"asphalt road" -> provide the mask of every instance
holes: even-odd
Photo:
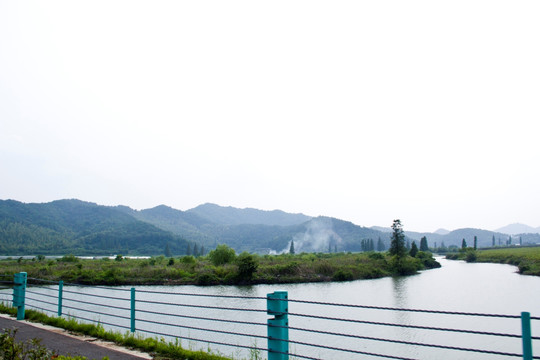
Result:
[[[21,342],[30,339],[41,339],[41,344],[49,349],[59,355],[84,356],[90,359],[101,359],[106,356],[111,360],[146,359],[153,359],[150,355],[121,348],[113,344],[104,342],[91,337],[85,337],[68,334],[66,331],[48,326],[32,323],[25,321],[17,321],[3,314],[0,314],[0,332],[4,333],[4,329],[18,329],[15,337],[17,341]]]

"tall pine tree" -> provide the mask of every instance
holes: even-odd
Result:
[[[406,254],[405,237],[402,225],[400,219],[395,219],[392,225],[393,232],[391,236],[391,242],[389,251],[390,255],[394,255],[399,258],[403,258]]]
[[[290,254],[295,254],[294,241],[295,240],[291,240],[291,243],[289,251]]]

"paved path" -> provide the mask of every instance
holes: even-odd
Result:
[[[111,360],[148,359],[153,359],[147,354],[128,350],[119,347],[111,343],[101,341],[91,337],[85,337],[68,334],[65,330],[25,321],[17,321],[6,315],[0,313],[0,333],[5,329],[18,329],[16,336],[16,341],[23,341],[34,338],[41,339],[41,344],[59,355],[84,356],[90,359],[101,359],[106,356]]]

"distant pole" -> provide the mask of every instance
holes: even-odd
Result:
[[[27,272],[21,272],[14,275],[13,300],[13,306],[17,308],[17,320],[24,320],[25,316],[25,294],[27,282]]]

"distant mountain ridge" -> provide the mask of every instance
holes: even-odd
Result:
[[[267,253],[288,251],[291,241],[295,241],[295,248],[298,252],[359,251],[365,250],[366,244],[376,244],[379,240],[388,249],[392,230],[388,227],[364,227],[331,217],[310,217],[303,214],[290,214],[279,210],[267,211],[249,208],[241,209],[206,203],[186,211],[182,211],[163,205],[149,209],[135,210],[125,206],[104,206],[78,200],[59,200],[43,204],[26,204],[12,200],[0,200],[0,254],[6,255],[27,254],[59,254],[66,253],[99,255],[104,254],[135,254],[154,255],[168,252],[175,255],[182,255],[194,248],[209,250],[222,243],[229,245],[238,252],[245,251]],[[476,235],[479,248],[508,243],[509,238],[512,244],[540,243],[540,234],[521,234],[517,235],[470,228],[450,231],[441,229],[434,233],[405,232],[408,243],[426,237],[430,246],[460,246],[464,238],[471,247]]]
[[[225,225],[242,225],[246,224],[259,225],[271,225],[286,226],[302,224],[312,219],[312,218],[303,214],[292,214],[279,210],[268,211],[251,208],[242,209],[231,207],[224,207],[210,203],[206,203],[189,210],[186,212],[196,214],[201,217],[218,224]]]

